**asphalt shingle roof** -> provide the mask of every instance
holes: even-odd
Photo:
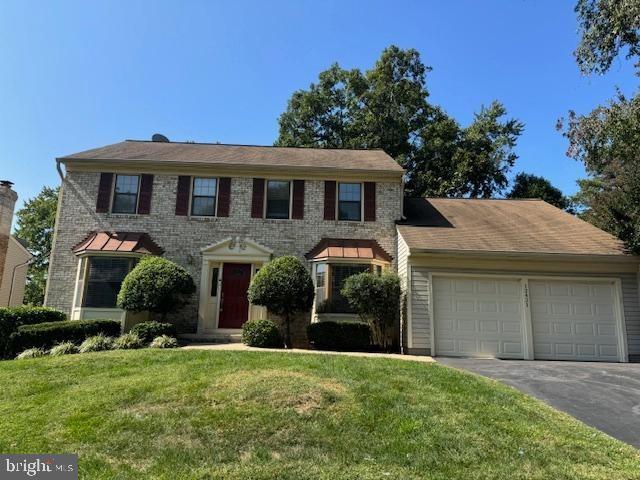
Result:
[[[541,200],[506,200],[429,198],[425,199],[405,199],[405,215],[408,219],[397,227],[410,249],[428,251],[468,251],[491,252],[568,254],[601,255],[628,255],[623,242],[598,228]]]

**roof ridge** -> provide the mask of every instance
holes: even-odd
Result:
[[[221,146],[234,146],[243,147],[266,148],[298,149],[325,150],[340,150],[363,151],[385,151],[381,148],[361,148],[323,147],[301,146],[288,146],[266,145],[232,143],[210,142],[180,141],[160,142],[156,142],[152,140],[128,139],[124,139],[125,142],[147,143],[162,144],[175,144],[198,145]]]

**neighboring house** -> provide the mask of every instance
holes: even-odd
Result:
[[[11,188],[13,183],[7,180],[0,180],[0,282],[2,281],[9,244],[11,226],[13,218],[14,207],[17,199],[17,193]]]
[[[127,141],[57,159],[65,167],[45,304],[67,311],[74,318],[124,318],[115,301],[122,280],[141,255],[163,255],[188,269],[199,288],[196,300],[173,318],[183,332],[203,339],[235,336],[246,319],[265,317],[265,310],[248,305],[247,289],[254,273],[272,257],[292,253],[306,262],[316,285],[316,299],[310,319],[355,319],[340,290],[344,278],[365,270],[377,273],[388,268],[398,271],[408,298],[402,326],[404,351],[424,354],[616,361],[640,360],[640,306],[638,300],[639,258],[628,254],[616,238],[542,201],[439,199],[408,199],[403,213],[403,169],[381,150],[314,149],[164,142]]]
[[[8,246],[5,263],[3,276],[0,282],[0,307],[9,306],[18,306],[23,304],[28,266],[34,256],[27,250],[27,245],[25,241],[14,236],[10,236]]]

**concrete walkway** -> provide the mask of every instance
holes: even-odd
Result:
[[[299,349],[254,348],[241,343],[211,344],[196,344],[194,343],[181,348],[188,350],[201,350],[224,351],[266,352],[289,353],[314,354],[323,355],[335,355],[359,357],[384,358],[409,361],[427,363],[434,362],[433,357],[382,353],[356,352],[348,352],[326,351]]]

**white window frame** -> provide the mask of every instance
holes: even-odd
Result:
[[[336,221],[344,222],[357,223],[364,223],[364,182],[338,181],[336,183],[336,194],[335,211],[335,215]],[[340,184],[360,184],[360,220],[341,220],[339,217],[340,191]]]
[[[195,218],[217,218],[218,216],[219,193],[220,179],[219,177],[207,176],[192,176],[190,184],[189,201],[188,216]],[[194,184],[196,179],[215,179],[216,181],[215,210],[213,215],[195,215],[192,213],[194,190]]]
[[[117,215],[137,215],[139,210],[141,180],[142,174],[120,173],[114,173],[111,189],[110,210],[109,208],[110,213]],[[131,213],[123,212],[114,212],[113,209],[115,201],[117,181],[118,176],[136,176],[138,179],[136,199],[136,203],[135,212]]]
[[[278,221],[287,220],[292,220],[293,196],[293,180],[287,179],[270,178],[265,180],[265,184],[263,198],[263,219]],[[273,218],[267,217],[268,184],[270,182],[289,182],[289,197],[288,218]]]

